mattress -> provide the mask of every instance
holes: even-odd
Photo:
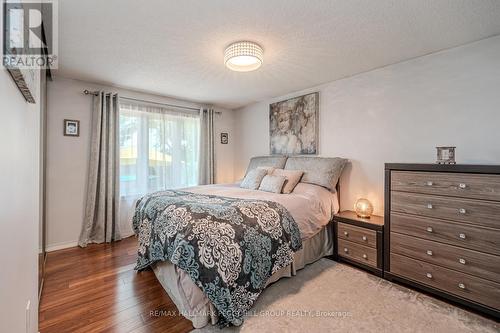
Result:
[[[267,286],[283,277],[291,277],[306,265],[314,262],[325,256],[333,254],[333,237],[331,233],[331,228],[326,228],[334,213],[338,212],[339,204],[337,195],[320,186],[308,184],[299,183],[292,193],[286,195],[243,189],[236,184],[213,185],[193,187],[184,190],[195,193],[217,195],[236,198],[266,200],[275,201],[285,206],[298,224],[303,242],[303,248],[295,253],[292,264],[276,272],[268,279]],[[154,264],[153,271],[161,284],[175,304],[182,315],[192,321],[194,328],[200,328],[210,323],[215,324],[218,320],[217,311],[208,299],[185,272],[169,262],[165,261]]]

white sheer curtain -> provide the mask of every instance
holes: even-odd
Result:
[[[120,147],[120,222],[122,233],[125,237],[132,234],[131,223],[136,200],[144,194],[167,189],[178,188],[198,185],[200,130],[200,117],[198,113],[183,112],[146,104],[122,103],[120,105],[119,139]]]

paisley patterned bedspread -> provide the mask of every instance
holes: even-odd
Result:
[[[268,279],[274,272],[290,264],[293,260],[293,253],[302,247],[300,233],[297,225],[290,213],[281,205],[275,202],[249,199],[240,199],[170,190],[146,195],[138,201],[133,221],[133,228],[139,239],[138,259],[136,269],[141,270],[158,261],[168,260],[186,272],[219,311],[219,326],[240,325],[243,321],[243,316],[250,309],[265,286]]]

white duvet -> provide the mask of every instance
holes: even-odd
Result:
[[[240,188],[238,184],[207,185],[187,188],[185,191],[196,193],[222,196],[235,198],[250,199],[267,200],[276,202],[284,206],[290,213],[297,223],[303,240],[310,238],[320,231],[324,226],[328,224],[332,217],[338,210],[338,204],[337,195],[320,186],[303,183],[299,183],[295,188],[293,192],[289,194],[279,194],[255,190],[251,190]]]

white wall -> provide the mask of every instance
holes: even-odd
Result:
[[[268,114],[269,103],[309,92],[320,91],[320,156],[345,156],[352,162],[342,176],[341,209],[350,209],[357,198],[366,197],[374,203],[377,214],[383,214],[383,170],[385,162],[435,162],[435,145],[456,145],[458,163],[500,163],[500,131],[496,128],[500,122],[500,36],[383,68],[258,103],[236,111],[221,110],[224,116],[217,118],[217,182],[228,182],[241,178],[250,156],[269,153]],[[56,77],[54,82],[49,83],[48,140],[48,250],[76,244],[83,218],[90,137],[91,97],[81,94],[84,89],[97,89],[103,86],[86,82]],[[104,87],[127,96],[162,102],[198,106],[192,103],[110,87]],[[81,120],[81,135],[78,139],[61,135],[64,118]],[[220,145],[219,133],[229,131],[230,145]]]
[[[26,310],[27,302],[30,301],[29,332],[37,332],[38,323],[38,273],[39,185],[39,146],[40,112],[39,105],[27,103],[7,71],[0,65],[0,224],[2,230],[0,234],[0,265],[1,269],[0,278],[0,332],[26,333],[27,319]],[[0,14],[0,26],[3,26],[3,5]],[[39,91],[37,87],[35,93],[38,102]],[[0,45],[3,45],[2,37],[0,37]]]
[[[87,82],[58,77],[48,84],[48,121],[47,192],[47,227],[48,231],[47,242],[49,251],[76,245],[81,228],[84,212],[90,145],[92,102],[92,97],[82,93],[84,89],[92,90],[103,89],[115,91],[124,96],[158,102],[195,107],[199,107],[198,104],[177,100],[156,95],[151,95],[113,87],[109,87]],[[234,172],[233,167],[233,111],[218,108],[223,114],[216,116],[216,181],[220,183],[232,181]],[[80,120],[80,137],[69,137],[63,136],[63,119],[73,119]],[[220,132],[229,132],[230,141],[228,145],[220,145]]]
[[[360,197],[366,197],[374,203],[376,214],[383,215],[383,204],[384,162],[416,162],[433,163],[435,159],[435,145],[457,145],[457,163],[500,163],[500,36],[481,41],[368,72],[255,104],[236,111],[234,131],[236,135],[235,179],[241,177],[251,156],[269,153],[269,103],[314,91],[320,91],[320,139],[319,148],[321,156],[342,156],[350,159],[351,164],[343,175],[341,182],[341,209],[352,209],[355,200]]]

